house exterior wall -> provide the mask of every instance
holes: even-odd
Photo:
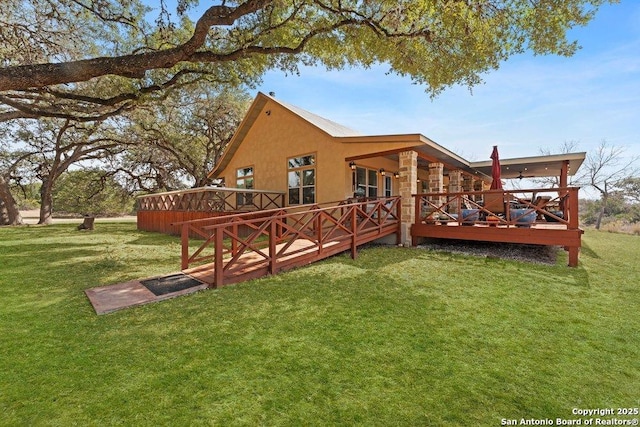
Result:
[[[239,168],[254,167],[254,189],[288,192],[288,158],[311,154],[315,154],[316,182],[316,203],[322,203],[340,201],[353,195],[352,174],[346,158],[399,149],[414,144],[393,142],[387,143],[368,143],[364,142],[352,143],[345,143],[325,133],[294,113],[275,102],[269,100],[263,107],[255,121],[225,168],[217,176],[224,179],[227,187],[236,187],[236,172]],[[383,168],[391,174],[399,170],[397,162],[383,157],[375,157],[355,161],[358,166],[376,170]],[[399,179],[392,178],[392,195],[399,195]],[[378,174],[378,196],[383,194],[383,177]]]

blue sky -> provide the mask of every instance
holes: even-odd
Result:
[[[626,147],[628,155],[640,155],[640,0],[623,0],[620,4],[603,6],[589,26],[572,30],[571,37],[578,40],[582,48],[572,57],[522,55],[505,62],[500,69],[484,76],[485,83],[474,88],[471,94],[467,87],[453,87],[432,100],[424,91],[424,87],[413,85],[409,79],[385,74],[389,67],[381,66],[366,70],[354,69],[332,72],[317,68],[302,68],[300,76],[287,76],[278,71],[268,73],[258,90],[267,93],[273,90],[277,98],[367,134],[421,133],[471,161],[488,160],[493,145],[499,145],[501,158],[539,155],[541,147],[557,151],[564,141],[578,141],[578,151],[590,151],[604,139],[613,145]]]

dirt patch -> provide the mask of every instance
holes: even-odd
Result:
[[[20,211],[21,215],[25,224],[33,225],[38,223],[39,219],[39,210],[32,210],[28,211]],[[135,222],[138,218],[135,216],[122,216],[120,217],[112,217],[96,218],[96,222]],[[83,217],[79,216],[74,218],[66,217],[53,217],[53,224],[79,224],[83,222]]]

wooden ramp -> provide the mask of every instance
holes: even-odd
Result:
[[[395,197],[352,203],[341,203],[326,207],[317,205],[268,211],[270,215],[256,218],[247,214],[229,215],[224,222],[208,220],[198,220],[178,223],[182,230],[182,272],[212,287],[236,283],[295,268],[347,251],[355,258],[358,246],[394,234],[399,238],[400,223],[399,216],[399,198]],[[195,234],[200,239],[192,239]]]

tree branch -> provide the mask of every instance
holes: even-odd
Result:
[[[177,47],[159,51],[113,57],[102,57],[62,63],[50,63],[0,68],[0,91],[17,90],[86,81],[96,77],[112,74],[132,78],[144,78],[146,70],[155,69],[165,69],[170,68],[182,61],[189,61],[193,55],[205,42],[210,28],[214,26],[231,26],[241,17],[257,11],[271,3],[271,0],[250,0],[236,7],[222,6],[214,6],[209,8],[197,22],[193,36],[185,43]]]

